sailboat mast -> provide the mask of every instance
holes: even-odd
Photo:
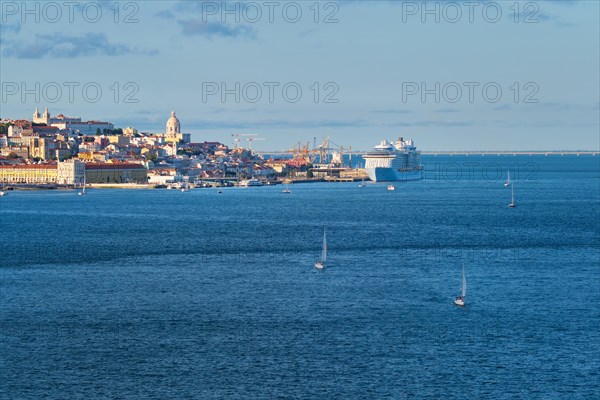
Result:
[[[326,228],[324,228],[323,242],[322,247],[322,254],[321,258],[323,262],[326,261],[327,249],[326,232]]]
[[[464,269],[464,265],[463,263],[462,272],[462,281],[461,294],[463,298],[466,296],[466,279]]]

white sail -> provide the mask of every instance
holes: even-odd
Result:
[[[82,189],[78,194],[81,196],[85,195],[86,193],[85,194],[86,186],[86,178],[84,174],[84,179]]]
[[[466,279],[464,271],[464,266],[463,264],[462,277],[462,289],[461,294],[463,298],[466,297],[467,286]]]
[[[324,227],[323,243],[322,248],[321,262],[326,262],[327,250],[326,231]]]
[[[515,204],[514,193],[514,185],[511,185],[511,187],[512,199],[511,204]]]

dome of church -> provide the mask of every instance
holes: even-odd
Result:
[[[176,116],[174,111],[172,111],[170,117],[167,122],[166,127],[166,133],[169,134],[175,134],[180,133],[180,122]]]

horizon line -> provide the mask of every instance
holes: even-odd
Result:
[[[575,150],[569,149],[571,150],[448,150],[436,151],[434,150],[420,151],[420,154],[430,155],[443,154],[451,155],[454,154],[484,154],[497,155],[526,154],[524,155],[535,154],[547,155],[554,154],[570,154],[593,155],[600,154],[600,150]],[[277,150],[273,151],[267,150],[253,149],[253,151],[266,154],[292,154],[292,151],[287,151]],[[370,152],[373,150],[358,150],[356,151],[351,151],[345,152],[342,154],[365,154]]]

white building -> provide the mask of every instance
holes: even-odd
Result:
[[[180,123],[179,119],[175,116],[175,111],[172,111],[170,117],[167,122],[166,127],[166,137],[169,138],[176,138],[179,133],[180,135]]]
[[[71,159],[63,162],[59,162],[57,168],[57,183],[67,185],[81,185],[84,183],[85,171],[85,163],[80,161]]]
[[[123,134],[127,136],[133,136],[138,134],[139,133],[138,130],[132,127],[127,127],[123,129]]]
[[[8,127],[8,137],[21,137],[23,132],[23,127],[15,125],[12,125]]]
[[[94,121],[82,121],[80,117],[68,117],[61,114],[53,118],[47,108],[41,116],[37,107],[34,113],[32,121],[35,123],[42,123],[48,126],[53,126],[57,127],[61,130],[69,129],[73,132],[79,131],[78,132],[85,135],[96,135],[98,128],[102,133],[104,129],[114,129],[114,125],[108,122]]]
[[[78,132],[82,134],[91,136],[96,134],[99,129],[102,134],[104,131],[104,129],[114,129],[114,125],[108,122],[92,121],[86,121],[84,122],[69,122],[53,123],[50,125],[57,127],[62,130],[65,129],[69,129],[73,132]]]
[[[170,117],[167,122],[166,127],[165,140],[168,142],[178,142],[182,140],[188,144],[191,140],[191,135],[186,133],[187,134],[181,134],[181,127],[179,119],[176,116],[175,111],[172,111]]]
[[[44,112],[41,116],[37,107],[35,111],[34,110],[32,121],[33,123],[44,124],[48,126],[52,125],[56,123],[81,123],[81,117],[67,117],[60,113],[57,117],[52,118],[47,107]]]
[[[172,142],[172,143],[164,145],[163,148],[168,156],[177,156],[177,144],[176,142]]]

